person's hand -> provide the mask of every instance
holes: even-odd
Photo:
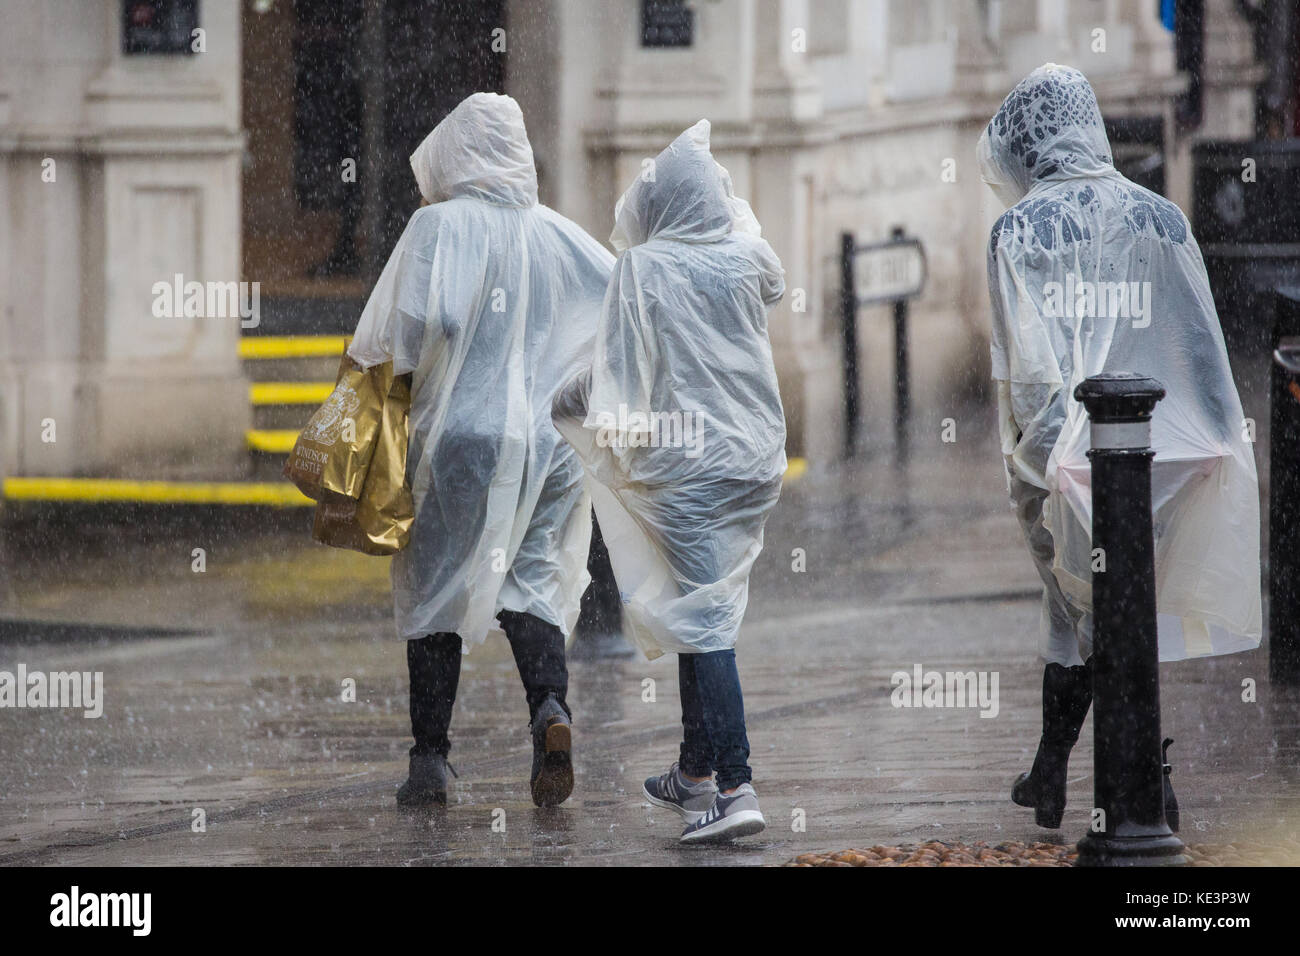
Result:
[[[592,380],[592,370],[588,368],[571,379],[555,396],[552,406],[552,421],[568,419],[579,420],[586,418],[588,403]]]

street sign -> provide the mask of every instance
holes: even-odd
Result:
[[[895,440],[896,460],[900,465],[907,462],[910,400],[910,383],[908,353],[908,300],[923,292],[927,276],[927,264],[923,245],[919,239],[908,237],[903,226],[893,226],[889,240],[863,245],[858,243],[852,233],[841,233],[841,304],[844,372],[845,456],[852,457],[855,451],[858,416],[858,380],[857,309],[865,305],[892,304],[895,336]]]
[[[854,283],[857,296],[856,301],[859,306],[892,302],[914,297],[923,291],[927,276],[927,265],[923,247],[919,239],[907,238],[854,246]]]

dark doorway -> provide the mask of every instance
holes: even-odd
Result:
[[[504,0],[477,0],[473,4],[455,0],[411,0],[384,5],[384,32],[387,39],[387,54],[382,65],[384,120],[379,159],[382,172],[382,203],[379,229],[381,257],[375,262],[380,268],[420,199],[408,162],[410,154],[431,129],[465,97],[476,91],[504,92],[505,54],[493,52],[493,29],[505,28]]]
[[[243,120],[248,139],[243,180],[243,254],[245,279],[261,282],[262,322],[256,334],[350,333],[375,277],[420,199],[407,160],[416,145],[463,97],[477,90],[503,91],[506,53],[494,51],[494,31],[505,28],[504,0],[480,0],[472,4],[450,0],[284,0],[246,5],[243,21]]]

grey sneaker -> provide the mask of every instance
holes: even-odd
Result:
[[[688,823],[693,823],[704,815],[712,804],[717,793],[713,779],[697,782],[688,781],[681,773],[679,764],[675,762],[667,773],[656,777],[647,778],[643,785],[643,795],[652,805],[677,811]]]
[[[756,834],[765,829],[765,821],[759,809],[756,793],[748,782],[736,788],[731,794],[718,793],[711,807],[702,817],[685,828],[679,840],[683,843],[725,842],[738,837]]]

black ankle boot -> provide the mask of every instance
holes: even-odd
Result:
[[[1021,806],[1032,807],[1035,811],[1035,821],[1039,826],[1052,829],[1059,828],[1064,812],[1069,749],[1051,746],[1041,741],[1030,772],[1020,774],[1014,783],[1011,794],[1013,802]]]
[[[1040,827],[1056,829],[1060,826],[1066,802],[1066,784],[1069,756],[1092,701],[1092,676],[1090,662],[1081,666],[1069,667],[1053,663],[1045,666],[1043,682],[1043,731],[1031,771],[1020,775],[1013,785],[1011,796],[1014,803],[1035,809],[1035,821]]]
[[[1166,821],[1171,830],[1177,832],[1179,828],[1179,807],[1170,779],[1172,767],[1168,760],[1167,752],[1170,745],[1174,742],[1172,738],[1165,738],[1162,744],[1163,786],[1163,793]]]
[[[418,807],[446,804],[446,775],[449,769],[454,776],[456,774],[443,755],[435,753],[431,754],[412,755],[410,759],[408,780],[399,788],[396,798],[400,807]]]
[[[538,706],[530,726],[533,744],[533,760],[530,781],[532,799],[538,807],[553,807],[559,805],[571,794],[574,782],[571,755],[571,722],[567,707],[553,694],[549,694]]]

